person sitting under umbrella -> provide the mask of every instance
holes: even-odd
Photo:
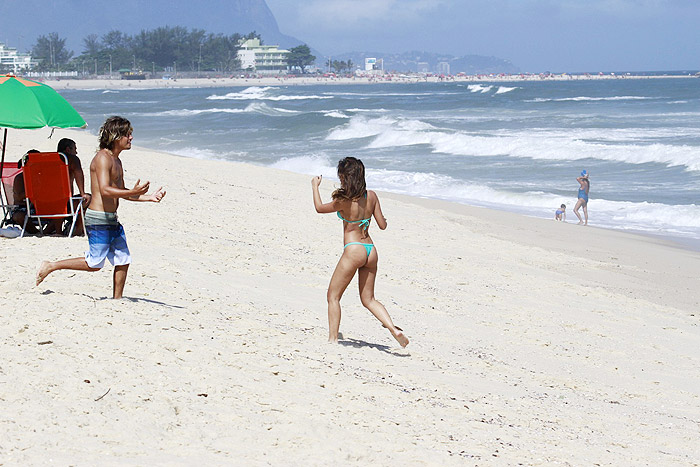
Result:
[[[25,219],[27,215],[26,194],[23,173],[20,172],[15,178],[13,182],[13,196],[16,207],[14,207],[10,215],[11,221],[18,225],[24,225]],[[40,232],[32,222],[27,222],[26,231],[31,234],[36,234]],[[30,149],[18,162],[18,166],[22,167],[26,159],[26,154],[39,153],[39,151],[35,149]]]
[[[74,182],[77,187],[79,193],[83,201],[74,200],[74,208],[76,208],[79,202],[83,202],[83,209],[87,208],[91,200],[91,194],[85,191],[84,182],[84,175],[80,159],[77,155],[77,146],[74,140],[68,138],[64,138],[59,141],[57,148],[57,152],[62,153],[66,156],[68,160],[71,192],[71,196],[75,195]],[[76,235],[84,235],[82,221],[79,216],[74,230]]]

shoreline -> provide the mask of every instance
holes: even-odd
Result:
[[[390,197],[419,205],[431,206],[451,212],[471,212],[475,209],[491,213],[489,217],[497,223],[499,214],[517,216],[544,222],[555,221],[548,217],[522,213],[516,210],[501,209],[474,204],[470,204],[438,198],[432,198],[420,196],[414,196],[385,191],[379,191]],[[651,232],[647,231],[600,226],[593,223],[587,226],[578,226],[576,220],[560,222],[562,224],[585,228],[598,229],[633,236],[637,236],[664,243],[671,247],[692,252],[700,252],[700,239],[686,237],[664,233]],[[203,159],[181,155],[155,149],[140,147],[141,150],[165,155],[169,157],[181,158],[189,160],[201,160],[231,164],[247,164],[243,162],[217,159]],[[252,166],[267,170],[281,170],[267,166],[251,164]],[[90,130],[61,130],[71,132],[84,132],[88,134]],[[289,171],[296,175],[307,176],[307,174]],[[502,228],[507,229],[507,225],[503,223]]]
[[[51,83],[58,86],[63,85],[67,88],[96,90],[141,89],[200,88],[204,89],[218,87],[275,86],[282,87],[286,86],[327,85],[369,85],[383,83],[378,81],[373,81],[366,77],[360,78],[334,78],[269,77],[265,78],[205,78],[193,79],[132,81],[126,80],[64,80]],[[459,77],[456,82],[465,83],[489,82],[494,83],[513,83],[529,81],[545,81],[550,80],[561,81],[570,79],[579,80],[660,79],[669,78],[675,79],[690,78],[696,77],[677,74],[675,75],[634,75],[630,77],[623,77],[615,75],[591,76],[579,75],[563,75],[549,76],[543,80],[534,74],[523,78],[518,75],[509,75],[504,77],[474,76]],[[664,232],[660,234],[652,231],[617,228],[613,226],[605,226],[605,228],[655,237],[660,236],[696,251],[700,251],[700,238],[685,237]],[[508,209],[508,207],[490,206],[485,202],[486,207],[504,212],[514,212],[524,215],[530,215],[537,218],[548,218],[548,212],[540,215],[536,212],[527,212],[523,209]],[[402,81],[396,80],[385,83],[390,84],[399,84],[405,82],[416,82],[409,80]],[[439,77],[429,77],[430,83],[439,82]],[[480,206],[478,202],[472,205]],[[506,88],[502,91],[511,90]]]
[[[696,436],[700,412],[699,253],[677,248],[658,240],[617,231],[576,226],[441,201],[380,193],[389,228],[370,231],[380,258],[376,295],[412,342],[403,350],[360,303],[355,279],[344,294],[340,345],[327,345],[327,284],[343,251],[341,225],[334,215],[318,215],[313,208],[309,176],[249,164],[187,158],[136,146],[121,155],[126,186],[149,179],[153,190],[163,184],[168,193],[161,204],[123,202],[118,209],[133,258],[122,300],[111,300],[112,266],[94,273],[57,271],[33,287],[38,262],[81,256],[88,246],[86,238],[34,237],[0,239],[4,278],[0,283],[0,345],[5,353],[0,382],[4,433],[0,461],[9,465],[58,464],[181,465],[282,464],[410,465],[525,464],[685,465],[700,457]],[[76,140],[84,170],[94,154],[97,139],[86,131],[57,129],[49,141],[45,130],[15,130],[7,137],[10,160],[30,146],[49,152],[63,136]],[[328,200],[333,187],[324,181],[320,194]]]
[[[48,79],[41,81],[57,90],[72,89],[86,90],[101,89],[129,89],[189,88],[264,86],[344,85],[441,83],[508,83],[562,81],[575,81],[661,79],[700,79],[694,75],[572,75],[566,74],[542,77],[538,75],[508,75],[502,76],[480,75],[459,76],[442,78],[438,76],[422,77],[406,75],[366,76],[349,78],[343,77],[286,77],[234,78],[228,77],[128,80],[106,78],[102,79]]]

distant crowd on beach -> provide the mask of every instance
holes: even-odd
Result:
[[[124,80],[107,75],[82,78],[39,78],[55,89],[111,89],[131,87],[136,88],[203,87],[298,85],[327,84],[362,84],[391,83],[400,84],[454,82],[496,82],[549,81],[578,81],[635,79],[682,78],[698,78],[693,75],[639,75],[607,73],[592,74],[588,73],[577,74],[563,73],[523,73],[509,74],[501,73],[479,74],[467,74],[463,73],[451,74],[414,73],[384,72],[385,73],[339,74],[332,73],[301,75],[263,75],[259,74],[211,75],[184,73],[179,73],[165,79],[161,77],[136,81]]]

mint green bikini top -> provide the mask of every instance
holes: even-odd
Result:
[[[359,225],[361,229],[366,231],[369,227],[370,226],[371,216],[365,219],[361,219],[356,221],[351,221],[343,218],[339,211],[337,213],[338,218],[348,223],[356,224],[360,224]],[[364,196],[365,200],[367,197],[367,193],[365,190]]]
[[[359,224],[360,228],[366,231],[369,227],[371,219],[371,217],[365,219],[361,219],[356,221],[351,221],[343,218],[339,211],[338,213],[337,211],[337,216],[342,220],[348,223],[357,224]]]

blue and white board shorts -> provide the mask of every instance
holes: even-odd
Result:
[[[85,215],[85,225],[89,243],[89,251],[86,252],[85,257],[88,266],[92,268],[103,268],[106,259],[114,266],[126,265],[131,263],[131,259],[123,227],[118,221],[115,213],[108,213],[87,209]]]

